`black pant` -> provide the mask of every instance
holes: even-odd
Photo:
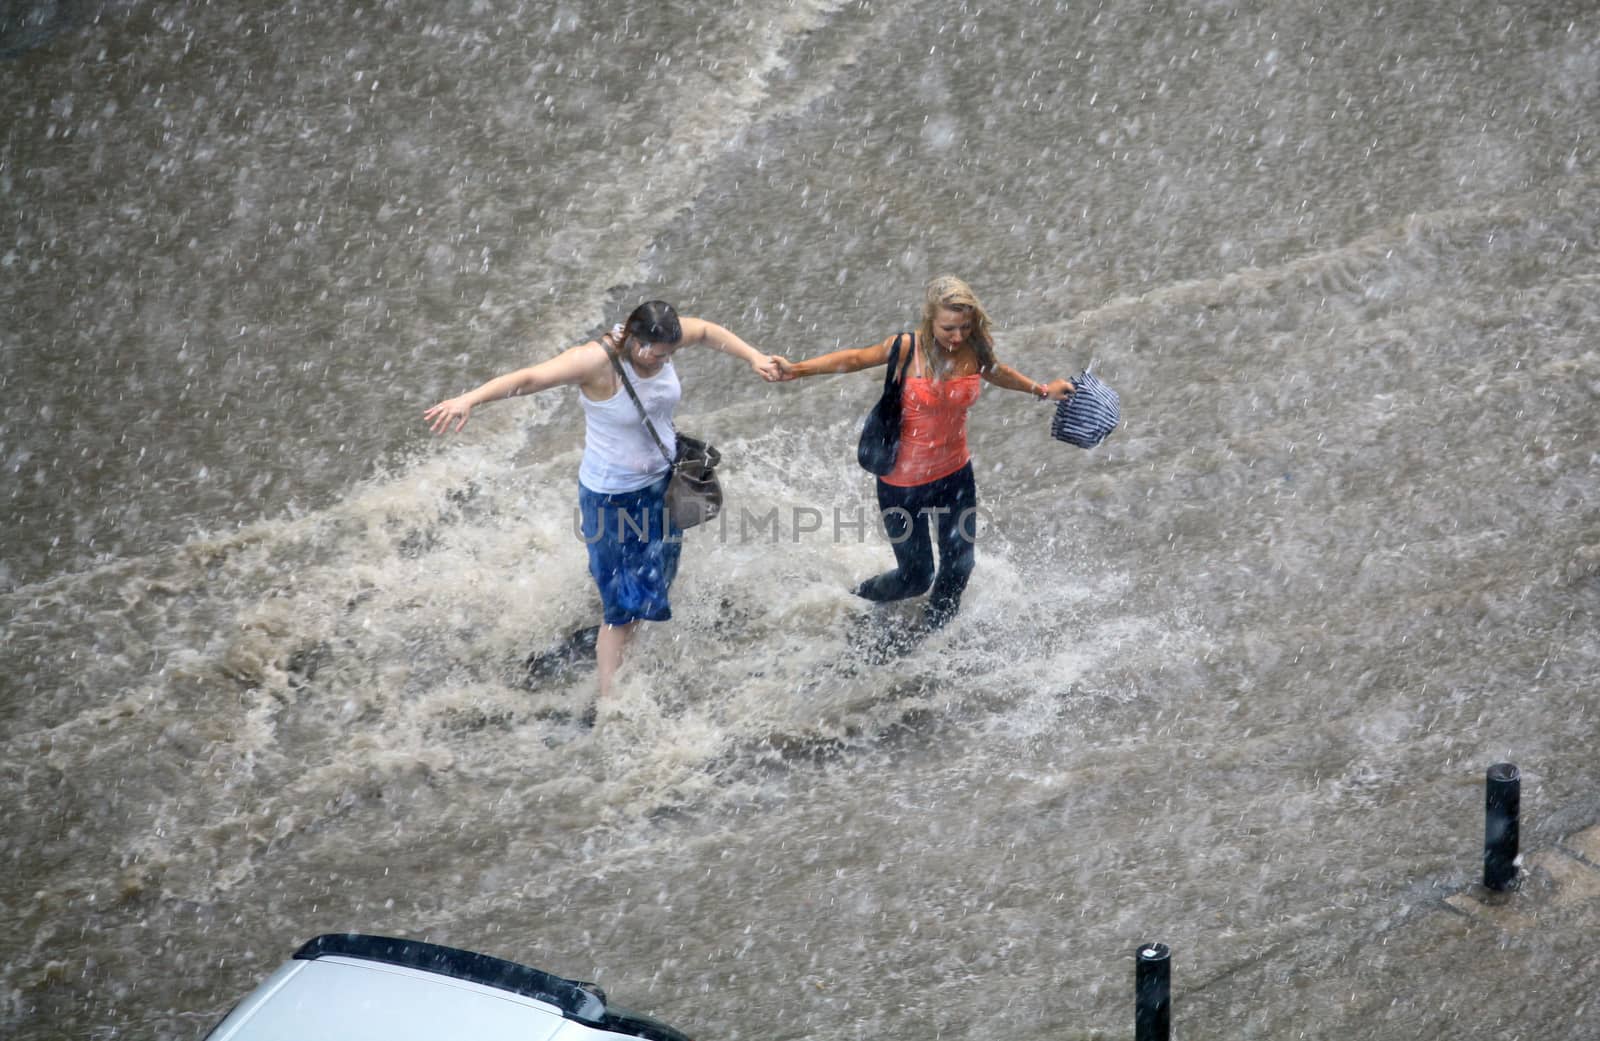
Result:
[[[971,461],[958,471],[932,482],[912,487],[899,487],[877,480],[877,496],[884,527],[894,550],[897,568],[863,582],[854,592],[865,599],[881,602],[914,597],[932,588],[925,610],[925,619],[932,628],[942,625],[959,610],[960,599],[975,564],[976,492]],[[935,574],[929,519],[938,533],[939,567]]]

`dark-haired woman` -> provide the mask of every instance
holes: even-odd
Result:
[[[669,454],[677,449],[672,419],[682,389],[671,359],[682,348],[702,344],[742,360],[769,382],[780,377],[777,363],[719,324],[687,316],[679,317],[669,304],[654,300],[639,306],[607,335],[566,350],[552,359],[496,378],[463,395],[436,404],[423,413],[433,432],[461,431],[474,406],[560,386],[577,386],[586,421],[584,451],[579,472],[579,500],[591,571],[602,599],[603,617],[596,644],[600,698],[609,697],[624,646],[640,621],[665,621],[671,617],[668,591],[677,571],[681,532],[667,520],[664,502],[670,467],[620,380],[612,359],[615,354]]]
[[[1041,400],[1060,400],[1072,393],[1073,383],[1063,378],[1040,384],[997,360],[994,352],[988,315],[967,283],[948,274],[927,283],[920,322],[899,356],[903,368],[902,421],[895,467],[876,481],[880,515],[894,551],[897,567],[860,584],[853,592],[870,601],[892,601],[930,593],[923,612],[924,628],[937,629],[955,615],[975,562],[977,497],[966,433],[967,413],[979,396],[980,380],[1004,389],[1023,392]],[[778,358],[784,381],[824,373],[852,372],[886,365],[895,336],[868,347],[837,351],[794,364]],[[936,531],[939,559],[936,572],[930,526]]]

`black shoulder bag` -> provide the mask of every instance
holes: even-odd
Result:
[[[603,345],[622,384],[639,413],[647,430],[670,467],[672,473],[665,495],[666,508],[674,524],[681,529],[691,528],[717,516],[723,506],[723,493],[715,469],[720,462],[720,452],[705,441],[676,432],[676,457],[669,454],[629,380],[609,336]]]
[[[859,464],[870,473],[880,476],[891,473],[896,463],[902,415],[902,391],[904,376],[899,361],[903,333],[896,336],[890,351],[882,395],[866,418],[858,445],[857,456]]]

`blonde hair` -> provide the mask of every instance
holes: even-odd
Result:
[[[977,355],[981,372],[992,371],[998,363],[994,352],[990,318],[970,286],[959,278],[952,275],[940,275],[926,283],[923,309],[917,332],[924,345],[934,342],[933,321],[939,310],[944,309],[967,313],[971,318],[970,342]]]

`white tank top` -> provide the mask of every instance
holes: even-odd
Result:
[[[579,472],[580,484],[592,491],[603,494],[625,493],[643,488],[663,477],[670,466],[642,421],[630,395],[619,385],[615,394],[601,402],[590,399],[581,389],[577,393],[586,418],[585,444]],[[676,439],[671,416],[681,397],[681,386],[670,359],[653,377],[641,378],[626,359],[621,362],[635,391],[669,454],[676,453]]]

